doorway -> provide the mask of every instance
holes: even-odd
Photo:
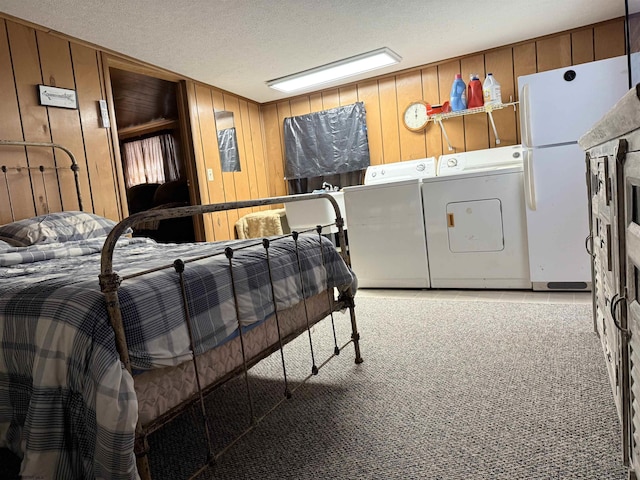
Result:
[[[188,157],[187,136],[180,118],[179,99],[179,83],[137,72],[110,66],[109,71],[118,140],[129,215],[147,210],[191,205]],[[134,227],[134,236],[145,236],[164,243],[192,242],[196,240],[193,220],[190,216],[156,222],[147,222]]]

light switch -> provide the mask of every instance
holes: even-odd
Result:
[[[98,101],[99,103],[100,119],[101,125],[99,125],[103,128],[109,128],[110,126],[109,116],[108,111],[107,102],[102,99]]]
[[[208,168],[207,171],[207,175],[208,181],[214,181],[214,177],[213,170],[212,168]]]

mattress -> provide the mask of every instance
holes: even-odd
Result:
[[[178,366],[151,370],[134,376],[136,394],[138,399],[140,420],[143,426],[147,426],[154,421],[197,393],[197,386],[193,362],[189,361]],[[233,372],[241,372],[243,368],[243,359],[240,338],[237,336],[216,348],[196,357],[201,382],[206,385],[211,385]],[[265,321],[243,333],[245,352],[248,363],[253,359],[258,359],[260,353],[278,345],[278,332],[275,315],[272,315]],[[305,315],[304,303],[301,302],[278,313],[278,320],[283,338],[307,328],[307,319]],[[309,325],[315,324],[327,315],[330,310],[330,302],[326,290],[306,300],[309,317]]]

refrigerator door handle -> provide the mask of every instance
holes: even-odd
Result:
[[[529,84],[525,84],[522,89],[522,94],[520,99],[521,115],[521,131],[522,143],[527,147],[531,147],[531,131],[529,105]]]
[[[524,183],[525,195],[528,209],[532,211],[536,211],[536,202],[535,187],[533,173],[533,155],[531,151],[527,149],[523,150],[524,158]]]

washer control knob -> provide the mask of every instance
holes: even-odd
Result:
[[[451,158],[447,160],[447,166],[449,167],[453,167],[457,166],[458,163],[456,158]]]
[[[424,163],[420,163],[416,165],[416,169],[418,172],[422,172],[424,171],[426,167]]]
[[[373,171],[371,175],[372,177],[376,177],[377,173],[376,171]]]

